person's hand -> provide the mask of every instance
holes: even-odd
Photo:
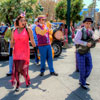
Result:
[[[99,44],[100,43],[100,39],[98,39]]]
[[[87,45],[89,47],[93,46],[92,45],[92,44],[88,42]]]

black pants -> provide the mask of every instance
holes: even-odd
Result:
[[[37,62],[39,62],[38,55],[38,46],[36,46],[35,48],[34,46],[35,56],[35,62],[39,63]]]

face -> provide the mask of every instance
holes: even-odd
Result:
[[[39,23],[41,24],[45,24],[46,19],[40,19]]]
[[[71,20],[70,25],[71,27],[73,24]]]
[[[26,19],[25,18],[21,18],[19,21],[19,27],[21,27],[21,28],[26,26]]]
[[[90,22],[85,22],[84,25],[87,29],[90,28],[92,23]]]

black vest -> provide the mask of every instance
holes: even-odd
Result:
[[[92,38],[93,33],[91,32],[93,31],[88,31],[89,35],[89,37],[85,29],[83,28],[81,29],[82,35],[81,41],[82,39],[82,41],[86,41]]]
[[[92,31],[88,31],[90,35],[88,37],[88,34],[87,34],[85,29],[83,28],[81,29],[82,35],[81,40],[86,42],[90,39],[91,39],[93,34]],[[74,45],[77,47],[75,48],[79,48],[79,44]]]

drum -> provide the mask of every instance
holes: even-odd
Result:
[[[57,40],[63,40],[64,38],[63,32],[59,30],[55,31],[57,32],[54,32],[53,37]]]

